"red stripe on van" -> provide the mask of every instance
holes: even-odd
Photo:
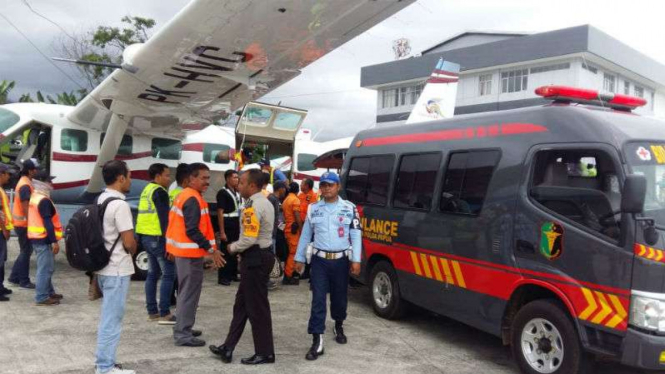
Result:
[[[367,259],[376,254],[380,254],[390,259],[395,269],[417,275],[419,270],[423,281],[433,281],[437,280],[433,272],[423,271],[425,266],[435,266],[431,261],[438,261],[444,259],[459,261],[459,269],[463,276],[465,284],[463,288],[468,290],[497,298],[505,301],[509,300],[515,290],[522,285],[529,284],[537,285],[548,289],[557,295],[566,305],[572,316],[576,318],[589,306],[582,290],[583,286],[615,294],[622,307],[627,310],[629,306],[630,291],[579,281],[573,278],[538,272],[487,262],[420,248],[412,247],[396,243],[392,245],[381,244],[363,238],[363,248]],[[627,323],[623,321],[612,328],[622,331],[626,331]],[[610,314],[600,321],[592,322],[598,324],[605,324],[616,314]],[[421,269],[416,269],[412,252],[416,253],[415,261],[419,261],[418,265]],[[421,261],[430,261],[427,265]]]
[[[548,131],[547,127],[541,125],[525,123],[508,123],[500,125],[496,124],[492,125],[443,130],[429,132],[399,135],[362,139],[362,146],[376,146],[396,144],[417,143],[439,141],[446,141],[466,139],[480,138],[488,136],[492,137],[499,136],[508,136],[532,133],[539,133]]]

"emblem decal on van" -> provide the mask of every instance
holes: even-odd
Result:
[[[650,161],[651,159],[651,152],[649,151],[645,148],[641,146],[637,149],[636,153],[641,160],[644,161]]]
[[[563,239],[564,231],[562,226],[554,222],[545,222],[541,228],[540,251],[548,260],[555,260],[562,254],[563,248]]]

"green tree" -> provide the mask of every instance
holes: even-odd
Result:
[[[15,86],[15,82],[13,81],[2,80],[1,82],[0,80],[0,104],[6,104],[8,99],[8,96],[10,92]]]
[[[57,43],[59,52],[70,58],[94,62],[100,62],[116,64],[122,63],[122,53],[127,46],[138,43],[143,43],[147,41],[156,22],[150,18],[126,16],[121,19],[124,27],[98,26],[96,30],[68,37],[61,37]],[[87,83],[89,90],[93,89],[112,72],[113,68],[85,65],[77,65],[78,70]]]
[[[36,91],[36,100],[32,98],[31,94],[24,94],[19,98],[19,102],[37,102],[55,104],[67,105],[74,106],[78,104],[87,94],[87,90],[78,90],[80,91],[64,92],[57,94],[55,98],[49,95],[44,96],[40,91]]]

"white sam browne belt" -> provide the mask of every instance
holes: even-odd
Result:
[[[317,256],[318,257],[330,260],[334,260],[339,259],[346,257],[350,257],[352,251],[351,247],[345,250],[336,252],[327,251],[319,249],[312,247],[313,249],[313,255]]]

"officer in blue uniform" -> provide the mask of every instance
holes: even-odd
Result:
[[[339,197],[340,181],[337,173],[327,172],[321,176],[319,187],[323,200],[309,206],[295,258],[297,272],[302,273],[306,259],[307,247],[314,236],[310,278],[312,293],[312,302],[308,333],[313,335],[313,344],[306,356],[306,360],[315,360],[324,353],[322,337],[325,331],[326,309],[326,294],[330,292],[331,308],[331,316],[335,323],[333,333],[338,344],[346,344],[347,340],[343,330],[343,323],[347,315],[347,296],[349,277],[349,267],[353,275],[360,275],[361,247],[361,229],[359,215],[354,204]]]

